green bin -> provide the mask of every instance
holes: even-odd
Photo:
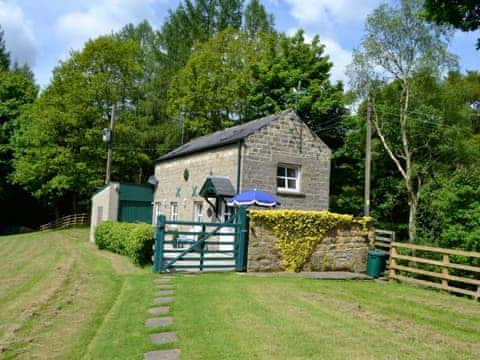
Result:
[[[375,277],[379,277],[381,273],[385,270],[386,264],[386,256],[387,256],[384,251],[378,250],[369,250],[368,252],[367,267],[366,273],[368,276]]]

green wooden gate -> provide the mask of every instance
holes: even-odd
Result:
[[[206,222],[172,221],[166,220],[164,215],[158,216],[155,235],[153,272],[170,272],[186,270],[194,271],[215,270],[234,270],[239,272],[246,271],[246,263],[248,235],[248,227],[246,209],[240,206],[229,222],[218,223]]]

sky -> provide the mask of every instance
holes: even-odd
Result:
[[[58,65],[59,61],[67,59],[71,50],[80,50],[87,39],[117,31],[128,23],[137,23],[146,19],[156,28],[160,28],[169,10],[175,8],[180,0],[15,0],[0,0],[0,25],[5,33],[6,46],[15,61],[21,64],[26,63],[32,68],[37,82],[44,88],[50,81],[53,68]],[[330,57],[334,65],[331,74],[332,80],[346,80],[345,67],[350,63],[352,50],[359,47],[363,33],[364,24],[367,16],[383,0],[261,0],[268,11],[274,14],[277,30],[292,34],[298,29],[305,29],[307,40],[318,34],[322,43],[326,45],[326,52]],[[460,58],[461,70],[480,70],[480,51],[475,51],[475,43],[479,33],[464,33],[457,31],[449,49]],[[391,2],[399,0],[386,0]]]

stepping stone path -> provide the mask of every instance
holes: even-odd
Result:
[[[173,297],[159,297],[158,299],[157,297],[154,301],[155,304],[162,304],[169,303],[173,302]]]
[[[163,296],[174,295],[174,290],[159,290],[161,291],[157,291],[156,295],[159,296]]]
[[[180,357],[180,350],[178,349],[173,349],[171,350],[166,350],[152,351],[144,354],[144,360],[178,360]]]
[[[150,339],[152,343],[157,344],[163,344],[177,341],[177,338],[175,332],[165,332],[161,333],[158,333],[150,335]]]
[[[157,298],[153,299],[155,304],[168,304],[174,301],[174,287],[171,283],[173,276],[163,276],[154,280],[158,290],[156,293]],[[148,310],[149,314],[160,316],[158,317],[153,317],[146,320],[145,327],[149,328],[164,327],[171,325],[173,322],[173,318],[168,316],[161,316],[169,313],[169,306],[156,306],[158,307],[153,307]],[[144,360],[176,360],[180,359],[180,349],[171,349],[169,350],[163,350],[151,351],[144,354]],[[163,332],[155,333],[150,335],[150,341],[154,344],[160,345],[161,344],[173,343],[177,341],[176,332]]]
[[[145,326],[149,328],[166,326],[170,325],[173,323],[173,319],[170,317],[158,317],[154,318],[151,318],[147,320],[146,319]]]
[[[172,290],[176,288],[173,285],[169,284],[164,284],[166,285],[161,284],[159,286],[158,284],[158,289],[163,290]]]
[[[150,314],[156,315],[161,314],[167,314],[169,311],[169,307],[165,306],[160,306],[162,307],[157,307],[151,308],[148,310]]]

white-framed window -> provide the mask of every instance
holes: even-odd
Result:
[[[158,216],[162,214],[161,207],[161,202],[155,202],[153,206],[153,219],[152,223],[153,225],[157,225],[157,222]]]
[[[176,202],[171,202],[170,205],[170,220],[173,221],[178,221],[178,203]]]
[[[292,165],[279,164],[277,167],[277,190],[281,191],[300,192],[300,166]]]
[[[196,222],[200,222],[202,221],[203,213],[203,202],[199,201],[195,201],[194,204],[194,216],[193,220]]]

